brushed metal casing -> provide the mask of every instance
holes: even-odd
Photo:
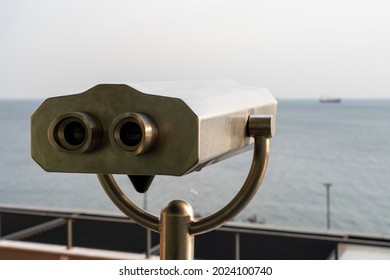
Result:
[[[31,153],[34,160],[46,171],[82,173],[97,173],[143,175],[183,175],[251,148],[253,142],[247,133],[247,124],[249,115],[272,115],[271,135],[274,133],[277,102],[266,89],[242,86],[234,82],[218,81],[186,81],[184,82],[163,82],[123,85],[124,84],[101,84],[79,94],[49,98],[38,108],[31,118]],[[69,153],[58,150],[50,142],[50,127],[53,121],[61,116],[73,112],[86,113],[95,116],[99,121],[102,129],[100,145],[92,151],[77,153]],[[128,113],[138,113],[146,115],[153,119],[158,129],[158,137],[155,144],[148,152],[141,155],[134,155],[124,152],[111,144],[109,133],[113,122],[119,115]]]

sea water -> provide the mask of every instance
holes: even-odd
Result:
[[[248,206],[235,220],[244,222],[251,221],[278,227],[295,227],[307,229],[327,229],[326,189],[324,183],[331,183],[330,198],[331,230],[368,233],[390,236],[390,100],[344,100],[338,104],[322,104],[314,100],[278,100],[277,122],[276,135],[271,139],[270,158],[265,178],[258,193]],[[66,209],[119,212],[104,192],[95,175],[87,174],[70,174],[48,173],[42,170],[30,157],[30,116],[43,100],[0,100],[0,204]],[[172,199],[185,199],[191,204],[198,215],[204,216],[213,213],[225,205],[240,189],[247,175],[252,159],[252,152],[248,152],[182,177],[157,176],[146,196],[135,192],[126,176],[116,176],[117,180],[131,200],[158,216],[162,208]]]

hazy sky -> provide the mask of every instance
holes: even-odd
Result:
[[[233,79],[243,84],[268,88],[275,97],[304,97],[317,98],[324,93],[344,97],[390,97],[390,1],[368,0],[318,0],[314,1],[274,0],[112,0],[108,1],[84,0],[48,1],[38,0],[0,0],[0,98],[24,97],[37,98],[81,92],[99,83],[118,83],[165,80],[210,79]]]

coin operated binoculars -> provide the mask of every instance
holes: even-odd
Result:
[[[275,127],[276,101],[266,89],[247,87],[231,82],[196,82],[168,82],[125,85],[101,84],[79,94],[49,98],[38,108],[31,118],[31,156],[44,170],[52,172],[96,173],[102,186],[115,205],[130,218],[146,228],[160,233],[160,259],[194,259],[194,235],[210,231],[224,224],[238,214],[249,202],[258,190],[265,172],[269,153],[269,139],[274,135]],[[127,174],[137,191],[143,193],[147,191],[155,175],[167,175],[180,176],[195,171],[234,155],[254,147],[253,161],[248,176],[241,189],[226,206],[209,216],[194,220],[192,207],[186,202],[181,200],[173,200],[161,212],[161,216],[157,217],[136,205],[125,195],[117,184],[112,174]]]

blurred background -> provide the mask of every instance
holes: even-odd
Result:
[[[271,157],[264,183],[254,200],[235,221],[263,223],[280,226],[327,229],[326,183],[331,183],[331,230],[367,232],[384,235],[390,235],[390,176],[388,170],[390,163],[390,70],[390,2],[377,0],[353,1],[244,1],[240,0],[210,1],[149,0],[111,1],[16,1],[0,0],[0,204],[116,212],[94,175],[50,174],[43,171],[30,157],[29,117],[46,97],[82,92],[100,83],[125,83],[149,81],[212,79],[231,79],[245,85],[268,88],[279,101],[276,136],[271,140]],[[251,151],[210,167],[201,172],[183,177],[157,177],[145,199],[133,191],[126,177],[118,178],[130,197],[156,214],[170,199],[181,198],[188,200],[199,215],[206,215],[222,207],[240,188],[246,177],[251,160]],[[336,104],[322,104],[317,99],[323,95],[340,97],[343,102]]]
[[[186,0],[152,0],[74,1],[51,1],[47,0],[27,1],[0,0],[0,96],[7,98],[45,97],[80,92],[99,83],[119,83],[137,81],[212,79],[233,79],[243,84],[266,87],[278,98],[289,97],[316,97],[320,94],[332,94],[344,97],[388,97],[390,33],[390,2],[383,0],[322,0],[318,1],[256,0]]]

